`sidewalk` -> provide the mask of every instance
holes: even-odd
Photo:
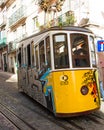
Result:
[[[5,72],[1,70],[0,71],[0,72],[4,77],[6,74],[7,78],[6,82],[17,82],[17,74],[14,74],[9,72]]]
[[[16,126],[12,124],[13,123],[9,121],[11,120],[7,120],[9,119],[5,117],[1,112],[0,110],[0,130],[18,130],[18,128],[16,128]],[[8,72],[3,72],[1,69],[0,72],[2,78],[6,77],[5,83],[6,82],[16,82],[17,84],[17,74],[10,73]]]

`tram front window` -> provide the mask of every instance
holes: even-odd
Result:
[[[89,57],[88,41],[88,36],[83,34],[74,33],[70,35],[71,40],[72,54],[72,59],[73,67],[89,67],[90,66]]]
[[[53,43],[54,55],[54,59],[55,69],[57,69],[68,68],[69,66],[69,59],[68,50],[67,35],[65,34],[56,34],[58,35],[54,35],[53,38]]]

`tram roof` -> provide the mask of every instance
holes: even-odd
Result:
[[[27,39],[31,38],[35,36],[37,36],[44,33],[51,31],[56,31],[60,30],[63,31],[61,30],[66,31],[73,31],[80,32],[93,33],[90,29],[85,28],[77,26],[63,26],[61,27],[57,26],[53,26],[55,27],[51,27],[47,29],[44,29],[44,30],[32,35],[21,40],[22,41],[26,40]]]

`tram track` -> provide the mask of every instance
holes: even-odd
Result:
[[[28,130],[37,130],[37,129],[33,127],[28,123],[26,122],[18,116],[11,110],[6,106],[0,103],[0,112],[11,122],[14,126],[20,130],[25,130],[23,129]]]
[[[98,116],[100,115],[96,115],[92,114],[87,117],[92,120],[96,123],[98,123],[104,125],[104,118],[100,117]]]
[[[41,117],[42,115],[45,119],[46,118],[57,125],[58,125],[65,129],[66,130],[84,130],[86,129],[78,125],[74,122],[70,120],[70,121],[65,118],[58,118],[53,115],[52,114],[49,110],[48,112],[44,111],[46,112],[45,114],[43,111],[39,112],[37,108],[37,110],[32,109],[31,107],[27,106],[24,104],[22,105],[25,107],[26,107],[32,111],[38,113]]]
[[[82,127],[76,123],[74,122],[76,121],[71,120],[67,120],[67,122],[71,124],[77,128],[79,130],[86,130],[84,129],[86,128]]]
[[[15,125],[15,127],[16,127],[20,130],[41,130],[34,127],[28,123],[19,116],[9,108],[6,106],[0,103],[0,111],[11,123]],[[72,127],[68,127],[64,125],[60,122],[59,121],[55,122],[57,121],[53,119],[46,116],[41,113],[38,112],[38,111],[34,111],[41,117],[43,117],[51,122],[53,122],[54,126],[55,124],[60,127],[59,128],[59,129],[64,130],[70,130],[68,129],[72,130],[76,130],[71,128]]]
[[[99,124],[97,123],[102,124],[104,123],[99,122],[101,121],[91,115],[87,117],[85,117],[92,121],[96,124],[96,123]]]
[[[104,126],[104,118],[102,118],[102,117],[98,115],[98,112],[97,114],[93,113],[89,113],[91,114],[80,116],[75,118],[73,117],[70,119],[66,119],[67,121],[77,127],[78,129],[83,130],[88,130],[86,129],[93,130],[91,129],[97,130],[97,127],[102,126]],[[90,123],[90,127],[88,129],[88,127]]]
[[[45,129],[46,126],[47,129],[47,125],[45,126],[45,121],[49,123],[48,125],[52,126],[54,127],[48,130],[54,130],[54,128],[57,127],[55,130],[88,130],[88,129],[87,125],[91,124],[92,125],[90,129],[90,125],[89,127],[89,130],[93,130],[92,129],[97,130],[96,126],[99,124],[100,125],[104,125],[104,119],[103,115],[99,114],[99,112],[89,114],[89,115],[79,117],[65,118],[56,118],[51,112],[46,109],[44,109],[44,107],[26,95],[25,97],[25,94],[16,93],[12,94],[10,90],[5,92],[3,92],[3,88],[1,88],[1,93],[2,95],[0,97],[1,101],[0,106],[0,112],[10,121],[20,130],[43,130]],[[28,117],[22,113],[24,111],[25,114],[30,113],[29,116],[32,116],[33,113],[35,117],[32,119],[31,120],[33,121],[34,125],[27,121],[31,118],[27,119],[24,118]],[[38,121],[38,125],[35,123],[36,119],[36,117],[42,119],[39,123]],[[39,127],[37,126],[41,124],[41,122],[43,123],[41,127],[41,128],[37,128]],[[23,129],[26,127],[27,127],[27,129]],[[7,89],[6,86],[5,89]],[[22,96],[22,101],[21,99]],[[30,105],[27,104],[29,103]],[[42,128],[43,127],[44,127],[43,129]],[[3,97],[5,98],[2,98]],[[19,111],[20,110],[22,111]]]
[[[5,106],[5,109],[9,109],[7,110],[9,111],[17,117],[15,118],[19,118],[19,120],[29,127],[30,127],[31,130],[37,130],[39,129],[35,128],[35,124],[34,123],[34,127],[32,127],[31,126],[31,124],[26,122],[23,118],[24,117],[19,117],[15,111],[16,110],[14,108],[15,108],[18,109],[19,108],[23,109],[27,109],[27,110],[32,112],[30,113],[34,113],[35,116],[35,113],[39,116],[37,117],[44,118],[42,119],[47,120],[52,123],[58,127],[62,128],[64,130],[87,130],[86,128],[86,124],[89,122],[90,123],[95,126],[97,125],[95,124],[99,124],[104,125],[104,118],[100,116],[96,113],[96,114],[94,113],[87,115],[75,118],[74,117],[70,118],[57,118],[49,111],[29,97],[30,98],[26,97],[29,99],[29,103],[31,101],[33,105],[32,106],[27,104],[26,102],[20,102],[19,100],[15,100],[15,98],[12,97],[6,94],[7,95],[3,94],[8,97],[5,100],[10,99],[13,104],[11,105],[7,104],[3,105],[4,104],[3,101],[0,105],[1,106],[2,104],[4,108]],[[19,107],[17,107],[17,108],[16,107],[16,103]],[[19,114],[20,115],[22,115],[21,111]],[[6,117],[7,114],[4,113]],[[87,122],[87,123],[84,124],[84,122]],[[19,125],[17,124],[16,124],[17,126]],[[25,129],[20,129],[23,130]],[[14,99],[15,101],[14,103]],[[9,101],[5,101],[7,102]],[[15,107],[13,108],[13,106]],[[1,108],[0,110],[1,112]],[[82,122],[83,120],[83,124]],[[81,125],[82,123],[83,125]],[[78,123],[79,122],[81,123]]]
[[[26,97],[34,103],[37,104],[33,107],[32,105],[32,107],[27,105],[27,103],[23,103],[23,102],[21,103],[17,101],[19,100],[17,100],[11,96],[6,93],[5,92],[4,97],[8,97],[6,99],[6,102],[8,102],[7,100],[10,99],[9,103],[8,103],[7,103],[9,106],[9,109],[6,104],[4,106],[3,104],[3,106],[12,112],[16,116],[20,119],[25,123],[26,123],[23,119],[17,116],[18,115],[14,112],[10,110],[13,109],[11,108],[17,104],[18,107],[19,105],[22,109],[22,107],[25,109],[29,109],[27,110],[34,112],[32,113],[36,113],[41,117],[42,117],[51,122],[53,122],[53,124],[59,126],[61,128],[63,128],[63,130],[83,130],[83,128],[79,127],[73,123],[69,123],[63,119],[57,118],[49,111],[42,106],[38,103],[29,97],[28,98],[26,94]],[[12,105],[11,107],[9,104],[10,103],[11,104],[10,102],[12,102]],[[13,104],[14,103],[15,103],[14,105]],[[40,110],[39,108],[40,106]]]
[[[44,113],[44,112],[45,108],[41,108],[44,109],[43,111],[41,111],[37,108],[38,109],[34,109],[24,104],[21,105],[23,106],[31,111],[34,111],[32,112],[36,113],[41,117],[43,117],[49,121],[52,122],[58,126],[63,128],[65,130],[77,130],[76,127],[70,124],[67,124],[65,120],[64,123],[61,119],[54,117],[54,116],[51,112],[47,110],[47,112],[45,111],[47,113]],[[37,103],[37,105],[40,105],[40,104]],[[36,105],[35,108],[37,107]],[[38,106],[38,107],[39,107],[40,106]],[[66,124],[66,125],[65,126],[65,124]]]
[[[23,107],[33,112],[38,114],[39,116],[44,118],[51,122],[53,122],[53,124],[59,126],[59,128],[63,128],[63,130],[84,130],[81,128],[77,128],[79,127],[72,124],[69,124],[68,122],[63,119],[57,118],[50,114],[52,114],[52,113],[48,111],[49,112],[44,113],[44,109],[43,111],[41,111],[37,108],[36,110],[36,108],[34,109],[24,104],[19,103],[18,106],[22,105]],[[33,127],[28,123],[20,117],[12,110],[5,105],[4,106],[1,102],[0,104],[0,112],[10,121],[20,130],[24,130],[26,129],[23,128],[28,127],[28,129],[25,130],[37,130],[39,129]],[[35,107],[37,107],[36,105]],[[17,120],[14,120],[15,119]],[[23,125],[20,125],[21,124]]]
[[[98,113],[94,112],[96,113],[92,113],[92,115],[100,119],[104,120],[104,117],[101,112]]]
[[[61,118],[57,118],[51,115],[49,117],[49,115],[46,110],[45,113],[46,111],[45,115],[43,111],[41,111],[41,113],[37,111],[39,109],[35,110],[31,109],[32,108],[23,104],[26,108],[27,106],[29,110],[30,109],[35,112],[42,116],[43,116],[54,122],[55,122],[55,123],[60,125],[61,123],[61,126],[67,130],[67,129],[70,130],[68,129],[80,130],[84,130],[88,129],[86,127],[86,123],[87,125],[91,123],[92,123],[92,125],[93,127],[97,125],[97,124],[102,125],[104,125],[104,118],[102,114],[102,116],[98,114],[102,112],[99,111],[95,112],[93,114],[93,112],[87,115],[83,115],[78,117]],[[78,120],[80,120],[80,123],[78,123]],[[83,123],[83,125],[79,125],[82,123]],[[49,113],[51,113],[50,110]],[[83,122],[84,120],[85,124]]]

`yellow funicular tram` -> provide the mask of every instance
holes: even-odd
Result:
[[[18,69],[18,84],[19,90],[24,92],[30,96],[38,102],[53,112],[57,116],[63,117],[86,113],[99,109],[100,106],[98,82],[98,78],[96,62],[96,57],[94,45],[94,39],[93,34],[90,30],[79,27],[71,26],[69,27],[63,27],[61,28],[57,27],[53,27],[31,36],[20,41],[17,51]]]

